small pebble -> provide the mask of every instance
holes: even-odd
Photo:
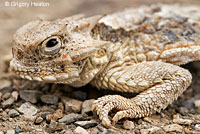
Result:
[[[179,114],[186,115],[190,112],[189,111],[186,107],[180,107],[179,106],[178,111],[181,113]]]
[[[54,120],[52,121],[56,121],[64,116],[62,110],[61,109],[57,109],[53,114],[49,114],[46,116],[46,120],[49,121]]]
[[[59,123],[52,120],[49,125],[48,127],[52,130],[50,131],[61,131],[66,128],[64,127],[67,126],[63,123]]]
[[[74,94],[74,98],[79,100],[84,101],[87,97],[87,93],[79,90],[80,91],[75,91]]]
[[[75,133],[71,130],[67,130],[66,129],[65,134],[73,134]]]
[[[41,115],[41,116],[45,121],[47,116],[48,115],[52,113],[50,112],[43,112]]]
[[[24,131],[23,130],[19,128],[17,128],[15,129],[16,133],[20,133]]]
[[[193,120],[188,119],[176,118],[177,119],[173,119],[173,122],[177,124],[186,125],[191,125],[193,122]]]
[[[176,132],[181,133],[183,131],[183,127],[177,124],[172,124],[168,125],[163,127],[163,128],[165,131],[166,132]]]
[[[82,127],[86,129],[93,127],[97,125],[97,122],[96,122],[92,120],[90,121],[76,121],[74,124]]]
[[[60,99],[55,95],[42,95],[41,98],[40,98],[43,103],[50,104],[57,104],[58,103],[58,99]]]
[[[22,104],[18,109],[18,111],[24,114],[23,116],[28,119],[34,121],[36,117],[35,115],[38,113],[39,109],[38,110],[35,106],[28,102],[26,102]]]
[[[121,133],[112,129],[109,129],[105,131],[101,134],[121,134]]]
[[[37,117],[34,123],[37,125],[41,123],[43,120],[44,119],[40,116],[38,117]]]
[[[82,105],[82,109],[81,113],[84,114],[84,113],[88,114],[88,113],[92,112],[92,105],[94,101],[94,99],[89,99],[91,100],[85,100]]]
[[[68,112],[73,112],[77,113],[81,111],[81,107],[83,102],[81,101],[66,97],[62,97],[61,99],[64,104],[65,108],[65,112],[67,113]]]
[[[83,116],[79,114],[78,114],[73,113],[66,115],[62,118],[58,120],[58,122],[68,124],[72,123],[83,118]]]
[[[196,130],[200,131],[200,124],[196,124],[195,127]]]
[[[15,99],[12,97],[10,97],[10,98],[2,102],[1,105],[4,107],[8,107],[12,105],[14,103]]]
[[[200,108],[200,100],[196,100],[195,99],[194,104],[196,108]]]
[[[11,129],[13,130],[7,130],[7,133],[5,134],[15,134],[15,130]]]
[[[160,124],[161,126],[160,115],[152,115],[148,117],[143,118],[145,119],[143,120],[153,125],[159,126]]]
[[[13,118],[19,116],[19,112],[14,109],[13,109],[9,111],[8,114],[11,118]]]
[[[91,134],[100,134],[99,128],[98,130],[95,126],[94,129],[93,127],[90,131]]]
[[[42,96],[42,92],[41,92],[37,90],[20,90],[19,95],[20,93],[20,98],[28,102],[30,102],[34,104],[38,102],[39,101],[41,96]]]
[[[0,79],[0,84],[1,82],[0,87],[0,92],[4,93],[3,94],[7,92],[11,92],[12,90],[11,85],[11,81],[6,79]]]
[[[97,126],[98,130],[100,130],[102,132],[107,131],[107,128],[106,128],[100,124]]]
[[[141,129],[140,132],[142,134],[156,134],[154,133],[158,134],[161,134],[162,132],[160,127],[158,127],[154,126],[154,127],[147,129]]]
[[[74,133],[77,134],[90,134],[87,132],[88,131],[83,128],[79,126],[74,130]]]
[[[18,99],[19,93],[17,91],[13,91],[11,95],[15,100],[16,102]]]
[[[123,127],[125,129],[126,129],[130,130],[135,128],[135,126],[134,122],[127,120],[125,122],[124,120]]]
[[[11,93],[8,92],[2,95],[2,100],[6,100],[11,97]]]

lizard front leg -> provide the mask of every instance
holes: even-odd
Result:
[[[148,116],[156,112],[160,112],[160,110],[165,108],[171,103],[179,97],[182,93],[191,83],[192,77],[189,71],[178,66],[171,64],[158,61],[154,61],[150,62],[144,62],[140,63],[122,67],[121,71],[115,72],[109,73],[109,70],[105,76],[99,76],[102,77],[106,77],[101,82],[97,82],[98,79],[93,82],[94,86],[96,84],[97,87],[108,88],[115,90],[123,91],[128,92],[140,92],[140,94],[135,97],[130,99],[117,95],[108,95],[100,98],[94,102],[93,106],[93,110],[96,111],[99,116],[100,120],[102,120],[102,124],[107,127],[111,127],[111,122],[108,117],[109,112],[114,108],[118,110],[118,111],[112,119],[113,125],[119,120],[125,117],[134,118],[138,118]],[[107,80],[108,84],[102,84]]]

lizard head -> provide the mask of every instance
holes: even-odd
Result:
[[[81,80],[81,74],[89,57],[94,55],[98,48],[105,44],[105,42],[96,40],[91,37],[90,33],[91,29],[95,26],[102,17],[103,16],[97,16],[86,18],[84,18],[80,15],[70,17],[53,21],[49,21],[37,20],[30,22],[22,27],[16,31],[13,38],[14,42],[12,50],[13,58],[10,63],[11,70],[12,70],[18,75],[24,78],[31,80],[43,81],[61,83],[65,83],[70,84]],[[98,73],[94,71],[93,74]]]

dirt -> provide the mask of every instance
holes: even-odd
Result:
[[[0,81],[0,134],[7,133],[73,133],[78,132],[77,121],[94,121],[92,125],[88,128],[84,128],[89,133],[134,133],[138,134],[159,133],[200,133],[200,106],[198,106],[200,98],[200,62],[190,63],[182,67],[189,69],[193,76],[193,81],[191,85],[178,100],[173,103],[160,113],[157,113],[149,117],[138,119],[129,119],[130,122],[126,122],[131,128],[123,127],[127,119],[120,120],[116,127],[120,129],[120,131],[107,129],[102,126],[98,118],[89,110],[89,112],[84,112],[82,105],[85,104],[87,109],[89,107],[87,100],[95,99],[105,94],[113,94],[117,93],[108,91],[102,92],[88,85],[84,87],[76,89],[70,87],[66,85],[59,85],[35,82],[20,79],[10,72],[8,72],[9,55],[11,55],[12,40],[12,36],[17,29],[28,22],[32,20],[40,18],[46,20],[53,20],[59,18],[63,18],[72,15],[82,13],[91,16],[97,14],[103,14],[110,13],[130,7],[137,7],[141,5],[149,5],[157,3],[164,3],[171,4],[178,3],[190,5],[200,5],[200,1],[198,0],[147,0],[58,0],[42,0],[34,0],[30,1],[26,0],[22,2],[43,2],[48,4],[42,7],[38,6],[20,7],[16,4],[23,1],[17,0],[1,0],[0,3]],[[27,102],[31,102],[31,107],[35,107],[38,110],[36,114],[32,115],[29,112],[28,117],[19,109],[23,104],[28,106]],[[72,113],[78,114],[74,116],[75,120],[69,123],[58,121],[66,115],[68,115]],[[66,97],[69,97],[72,101],[66,101]],[[16,110],[13,114],[10,110]],[[125,96],[127,94],[121,94]]]

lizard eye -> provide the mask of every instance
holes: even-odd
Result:
[[[61,47],[61,43],[60,39],[56,36],[53,36],[49,38],[42,43],[42,51],[44,54],[53,55],[57,54],[59,51]]]

